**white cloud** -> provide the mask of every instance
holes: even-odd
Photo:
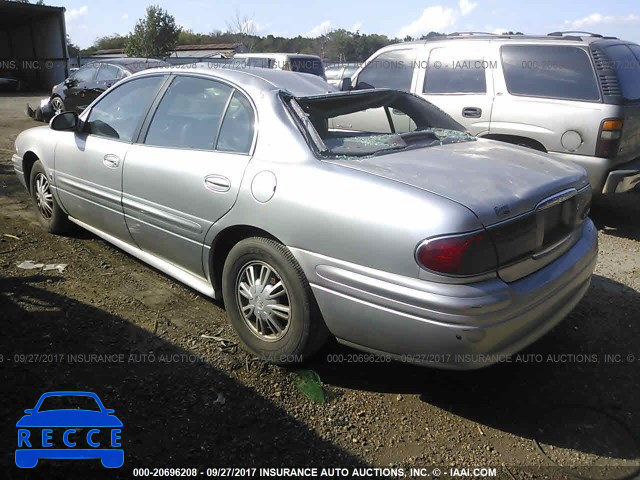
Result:
[[[361,30],[362,26],[363,25],[359,22],[357,22],[353,24],[350,30],[352,32],[357,32]]]
[[[322,35],[330,30],[332,26],[331,21],[325,20],[308,31],[304,36],[310,38],[317,37]]]
[[[128,20],[129,18],[129,17],[128,13],[124,13],[121,17],[122,20]]]
[[[67,21],[71,21],[82,16],[85,16],[88,12],[89,8],[85,5],[78,8],[69,10],[65,12],[65,17]]]
[[[441,6],[432,6],[425,9],[419,18],[401,28],[396,37],[403,38],[407,36],[418,37],[431,31],[440,32],[444,32],[450,28],[455,22],[456,18],[456,13],[454,9]]]
[[[598,13],[593,13],[577,20],[565,20],[564,25],[573,29],[579,29],[591,26],[601,25],[637,23],[640,21],[640,16],[633,14],[618,16],[605,15]]]
[[[469,0],[459,0],[458,4],[460,11],[463,16],[465,16],[472,12],[477,6],[477,2],[472,2]]]

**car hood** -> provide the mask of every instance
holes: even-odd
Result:
[[[78,410],[51,410],[23,416],[16,424],[17,427],[121,427],[123,424],[116,416],[103,413],[98,411]]]
[[[369,157],[330,161],[336,164],[366,172],[413,186],[450,199],[471,209],[485,226],[516,216],[534,209],[539,202],[556,193],[572,187],[579,189],[588,184],[585,171],[573,163],[556,160],[545,154],[528,148],[509,145],[495,141],[479,139],[475,141],[428,147]]]

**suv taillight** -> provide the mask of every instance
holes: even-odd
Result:
[[[423,241],[416,250],[416,259],[420,266],[431,271],[448,275],[463,276],[471,276],[497,270],[498,262],[495,247],[488,234],[484,231],[477,231],[467,234],[438,237]]]
[[[618,151],[622,134],[623,123],[621,119],[606,119],[602,121],[600,128],[596,148],[596,156],[600,157],[609,158],[615,157]]]

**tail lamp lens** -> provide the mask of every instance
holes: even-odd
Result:
[[[481,231],[467,234],[433,238],[425,241],[418,246],[416,253],[416,259],[423,268],[435,272],[449,275],[462,276],[469,276],[494,271],[498,268],[498,262],[495,247],[487,232]]]
[[[596,155],[600,157],[609,158],[615,157],[618,151],[622,134],[623,122],[619,119],[609,119],[602,121],[599,133],[596,149]]]

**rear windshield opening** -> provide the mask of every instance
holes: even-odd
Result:
[[[331,158],[363,157],[390,153],[396,151],[469,141],[474,141],[475,137],[467,133],[464,128],[445,113],[425,100],[404,92],[388,90],[361,91],[312,97],[295,98],[291,97],[285,99],[298,118],[312,144],[321,156]]]

